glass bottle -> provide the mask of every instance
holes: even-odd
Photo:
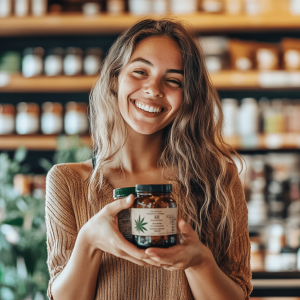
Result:
[[[169,196],[172,191],[172,185],[168,184],[166,185],[136,185],[136,190],[137,196],[134,203],[131,208],[131,218],[133,242],[136,246],[142,249],[145,249],[149,247],[157,247],[166,248],[177,244],[177,206],[175,201]]]
[[[130,213],[131,215],[130,209],[125,209],[118,213],[118,222],[119,230],[122,234],[126,240],[132,242],[131,218]],[[118,200],[126,197],[132,194],[136,197],[136,194],[135,187],[125,187],[123,188],[114,189],[113,192],[113,196],[114,200]]]

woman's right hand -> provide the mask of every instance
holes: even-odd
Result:
[[[80,233],[84,235],[84,239],[90,244],[92,248],[101,250],[112,254],[118,257],[125,259],[142,266],[151,266],[146,262],[150,255],[145,254],[145,250],[140,249],[135,246],[126,240],[120,232],[118,226],[118,220],[117,216],[120,211],[130,208],[134,201],[133,195],[131,195],[126,198],[121,199],[108,204],[89,220],[81,229]]]

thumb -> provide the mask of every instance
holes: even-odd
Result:
[[[134,201],[134,197],[132,194],[124,198],[120,199],[113,202],[107,205],[106,206],[106,213],[109,215],[114,217],[115,216],[121,211],[125,209],[127,209],[131,207]]]
[[[195,232],[194,231],[190,224],[186,222],[182,219],[181,218],[178,222],[178,228],[181,234],[181,239],[185,240],[190,237],[192,237]]]

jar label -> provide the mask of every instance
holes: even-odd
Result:
[[[132,235],[145,236],[154,236],[173,235],[177,234],[177,208],[131,208],[131,219]]]
[[[118,222],[119,230],[125,238],[126,240],[131,241],[132,241],[131,226],[130,213],[130,209],[126,209],[121,211],[118,213]]]

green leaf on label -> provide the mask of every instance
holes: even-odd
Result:
[[[141,219],[140,214],[139,217],[136,221],[135,219],[135,226],[136,224],[135,229],[139,232],[145,233],[143,232],[148,230],[144,227],[144,226],[148,224],[149,223],[144,223],[144,218]]]

